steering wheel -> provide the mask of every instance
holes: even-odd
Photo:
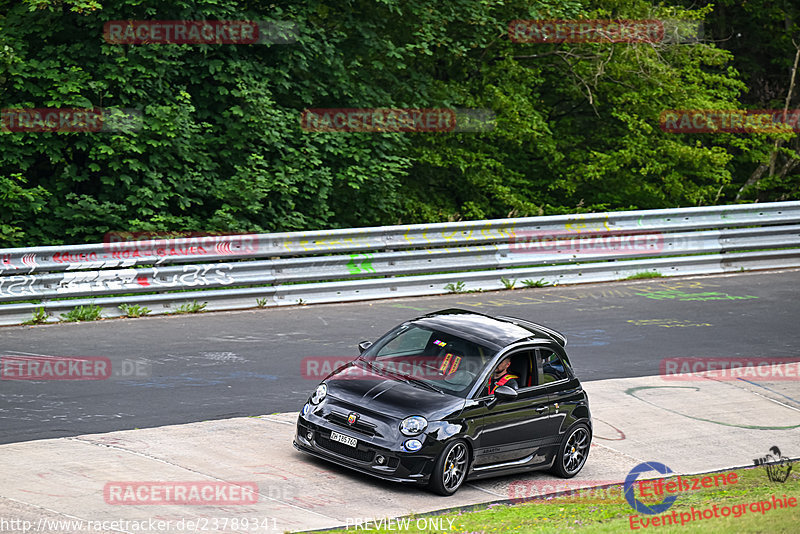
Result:
[[[471,371],[463,369],[461,370],[457,370],[455,373],[446,375],[443,380],[445,383],[462,386],[469,385],[477,375]]]

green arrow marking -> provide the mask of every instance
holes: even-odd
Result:
[[[349,274],[359,274],[361,271],[357,265],[356,264],[356,257],[360,255],[358,254],[350,254],[350,260],[347,264],[347,267],[349,271]]]
[[[371,272],[375,273],[376,271],[372,265],[372,254],[364,254],[365,258],[361,263],[361,269],[365,272]]]

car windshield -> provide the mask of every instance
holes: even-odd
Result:
[[[451,334],[411,324],[402,326],[382,338],[363,353],[361,358],[369,363],[373,370],[380,373],[395,374],[413,378],[415,382],[426,383],[436,389],[464,398],[494,353],[492,349]]]

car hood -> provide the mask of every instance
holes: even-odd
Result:
[[[445,393],[440,393],[427,389],[423,386],[409,383],[402,379],[391,374],[373,372],[368,365],[351,362],[332,374],[325,380],[328,387],[328,395],[349,404],[360,407],[385,415],[401,419],[413,415],[421,415],[430,420],[440,420],[463,410],[465,399]]]

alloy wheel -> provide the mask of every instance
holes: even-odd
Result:
[[[562,460],[565,471],[569,473],[577,472],[582,466],[585,461],[590,444],[588,431],[584,427],[579,427],[569,437],[564,450]]]
[[[464,478],[466,471],[467,459],[468,455],[466,446],[462,443],[456,443],[448,453],[443,466],[443,475],[442,479],[443,485],[447,490],[452,492],[459,487]]]

